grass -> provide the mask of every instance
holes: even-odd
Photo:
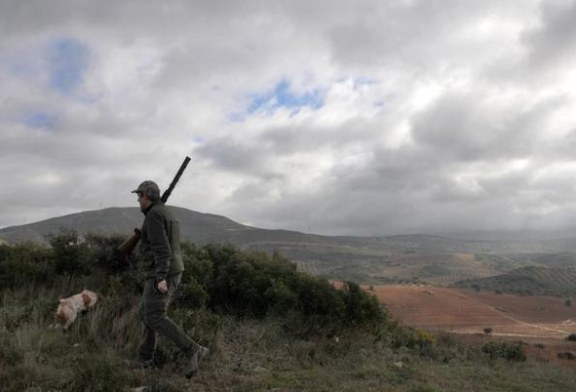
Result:
[[[204,290],[189,291],[170,308],[171,317],[195,340],[212,351],[202,364],[199,376],[189,381],[184,376],[185,360],[170,342],[161,340],[158,352],[158,369],[132,370],[125,367],[124,360],[136,357],[142,329],[138,314],[139,297],[130,270],[116,274],[94,269],[89,273],[70,275],[64,273],[45,276],[53,260],[46,251],[26,248],[4,249],[4,261],[0,258],[0,277],[5,284],[0,289],[0,391],[52,392],[165,391],[271,391],[280,392],[303,391],[397,391],[401,392],[462,391],[543,391],[576,390],[576,378],[573,370],[528,358],[525,362],[506,361],[496,354],[492,360],[481,348],[487,337],[480,343],[468,343],[460,336],[404,328],[382,316],[378,304],[362,296],[366,294],[349,284],[348,291],[337,291],[330,285],[299,274],[283,261],[241,254],[228,248],[190,248],[188,283],[205,282]],[[51,327],[60,295],[78,292],[85,287],[101,290],[104,296],[94,309],[78,318],[68,333]],[[189,300],[199,293],[209,295],[214,309],[231,309],[226,313],[216,313]],[[293,304],[289,311],[279,312],[282,301]],[[330,321],[329,325],[310,323],[320,317]],[[82,244],[70,249],[87,251],[92,249]],[[277,317],[255,319],[256,315],[273,314]],[[75,272],[78,266],[71,262],[66,267]],[[345,328],[333,328],[338,323],[347,324]],[[64,241],[64,250],[70,248],[70,241]],[[36,253],[46,258],[36,262]],[[341,307],[340,313],[327,312]],[[39,280],[30,279],[31,273]]]
[[[394,344],[394,332],[389,331],[378,337],[355,331],[344,336],[298,339],[288,334],[276,320],[238,320],[228,316],[219,316],[205,310],[175,312],[174,318],[187,327],[189,333],[211,349],[211,356],[202,364],[200,376],[190,381],[183,377],[183,360],[174,346],[162,341],[160,355],[163,360],[162,368],[144,371],[127,369],[122,362],[135,354],[139,341],[140,326],[136,310],[137,301],[135,297],[123,301],[133,305],[123,308],[119,298],[105,298],[93,311],[81,316],[66,335],[51,326],[51,309],[46,304],[56,303],[57,293],[46,291],[43,298],[26,300],[25,291],[3,291],[0,315],[0,391],[128,391],[132,388],[147,386],[149,391],[360,391],[397,391],[401,392],[454,391],[544,391],[575,390],[576,374],[569,369],[531,360],[519,363],[488,359],[479,348],[468,345],[455,336],[447,334],[433,335],[421,330],[417,335],[434,344],[425,351],[419,345]]]

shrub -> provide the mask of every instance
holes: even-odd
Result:
[[[482,352],[486,353],[492,359],[502,358],[511,361],[525,361],[526,357],[522,345],[519,343],[494,342],[490,342],[485,344],[482,348]]]
[[[183,246],[186,271],[183,280],[181,297],[177,300],[178,304],[199,308],[205,306],[222,314],[228,314],[243,318],[255,318],[274,317],[285,318],[287,328],[298,335],[332,334],[344,328],[375,328],[387,319],[374,296],[363,291],[356,283],[346,282],[342,290],[337,290],[324,278],[311,276],[298,271],[295,264],[275,253],[271,256],[261,252],[249,252],[241,251],[229,245],[218,245],[212,244],[199,248],[189,244]]]
[[[558,353],[557,354],[557,358],[562,359],[572,360],[576,360],[576,356],[574,353],[570,352],[560,352]]]
[[[44,284],[50,281],[54,273],[51,255],[51,250],[47,248],[43,248],[31,243],[25,243],[16,245],[8,245],[4,244],[0,245],[0,287],[9,289],[32,285],[37,283]]]
[[[102,271],[111,274],[117,273],[123,271],[128,268],[128,265],[124,259],[118,247],[124,242],[125,238],[121,236],[117,235],[106,236],[94,234],[87,234],[85,240],[86,246],[88,247],[87,258],[88,267],[93,271],[96,267]]]
[[[74,276],[79,275],[86,275],[91,272],[88,263],[88,257],[89,249],[86,243],[81,242],[78,234],[75,230],[61,229],[58,235],[49,236],[49,241],[52,248],[52,254],[55,271],[57,274]]]
[[[265,253],[241,251],[232,246],[211,244],[200,247],[185,242],[182,246],[185,270],[179,292],[174,303],[174,309],[207,309],[223,315],[261,319],[267,317],[282,319],[289,330],[300,336],[308,336],[322,334],[331,335],[343,330],[360,328],[376,332],[388,319],[386,312],[382,309],[373,295],[366,292],[353,282],[345,282],[341,290],[336,289],[328,280],[298,271],[296,265],[277,253],[270,256]],[[60,234],[50,237],[51,248],[0,246],[0,280],[4,287],[20,286],[33,287],[31,281],[49,284],[60,289],[63,296],[88,286],[110,298],[129,298],[138,292],[137,281],[133,265],[127,266],[119,264],[118,246],[123,238],[116,236],[108,237],[88,234],[83,241],[75,231],[61,230]],[[124,311],[129,304],[121,300],[113,314]]]
[[[566,340],[571,341],[576,341],[576,333],[573,333],[569,335],[566,338]]]
[[[429,332],[421,329],[416,329],[413,334],[407,345],[409,348],[416,349],[418,353],[422,356],[427,357],[435,357],[434,349],[437,341],[436,336]]]
[[[364,292],[357,283],[349,281],[344,283],[342,291],[340,292],[346,305],[345,316],[346,322],[352,325],[376,326],[385,321],[385,314],[382,310],[375,296]]]

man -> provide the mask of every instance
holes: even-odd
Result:
[[[190,363],[185,376],[189,378],[198,373],[199,362],[208,354],[209,350],[193,341],[167,315],[167,308],[180,282],[184,268],[180,246],[180,236],[179,223],[170,210],[160,199],[160,191],[158,185],[152,181],[144,181],[131,193],[136,193],[141,209],[145,216],[141,232],[140,248],[142,256],[139,266],[140,277],[144,279],[144,286],[140,310],[140,314],[144,327],[144,339],[139,352],[139,358],[133,365],[143,368],[152,366],[154,362],[154,353],[157,343],[158,334],[170,339],[184,354]]]

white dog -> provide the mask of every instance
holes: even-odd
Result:
[[[98,294],[89,290],[83,290],[82,292],[67,298],[61,298],[59,301],[59,305],[55,314],[57,323],[66,331],[75,320],[78,314],[91,308],[95,305],[98,300]]]

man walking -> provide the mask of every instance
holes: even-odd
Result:
[[[209,350],[195,342],[184,333],[167,315],[168,306],[180,282],[184,268],[180,246],[180,233],[179,222],[161,200],[159,187],[154,181],[144,181],[132,192],[137,194],[140,207],[145,216],[142,228],[140,247],[142,258],[138,267],[140,275],[144,280],[144,285],[140,309],[140,314],[144,327],[144,338],[139,351],[139,358],[133,365],[143,368],[152,366],[154,362],[154,354],[159,334],[171,340],[184,354],[189,361],[186,377],[190,378],[198,373],[199,362],[208,354]]]

